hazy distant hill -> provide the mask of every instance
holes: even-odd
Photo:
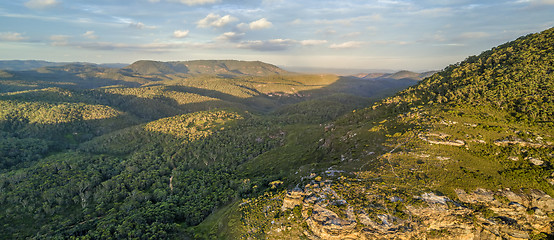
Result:
[[[252,76],[264,76],[289,73],[288,72],[276,66],[258,61],[217,60],[199,60],[189,61],[163,62],[146,60],[142,60],[134,63],[122,69],[125,70],[130,70],[135,73],[147,75],[178,74],[214,75],[227,76],[247,75]]]
[[[73,64],[70,62],[53,62],[38,60],[0,60],[0,70],[23,71],[32,70],[44,67],[63,66]],[[100,67],[113,68],[121,68],[127,66],[127,64],[117,63],[96,64],[90,63],[80,63],[85,64],[95,65]]]
[[[69,63],[56,62],[52,62],[37,60],[0,60],[0,70],[5,70],[20,71],[36,69],[38,68],[50,66],[60,66],[68,64]]]
[[[402,79],[421,80],[432,75],[438,71],[429,71],[421,73],[414,72],[403,70],[404,71],[400,71],[393,73],[361,73],[353,75],[352,76],[365,79],[396,79],[394,80]]]

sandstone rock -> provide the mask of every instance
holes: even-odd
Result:
[[[348,208],[346,212],[347,217],[346,219],[340,218],[337,214],[332,211],[325,208],[318,204],[313,206],[312,215],[307,217],[306,222],[311,232],[317,237],[323,239],[335,240],[344,239],[359,239],[360,237],[358,232],[354,231],[357,224],[355,216],[351,207]]]
[[[296,189],[298,190],[294,190],[288,191],[283,201],[283,204],[281,208],[283,212],[284,211],[288,209],[291,209],[302,204],[305,195],[303,191]]]
[[[544,162],[544,161],[540,159],[531,157],[527,157],[526,160],[530,161],[533,164],[539,166],[545,163]]]
[[[448,145],[453,146],[462,146],[466,143],[462,140],[449,140],[447,139],[451,136],[446,134],[440,133],[429,133],[425,134],[419,134],[419,138],[423,140],[432,144]]]

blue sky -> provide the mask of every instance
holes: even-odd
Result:
[[[428,70],[439,69],[526,34],[541,31],[554,26],[554,0],[513,0],[505,1],[475,0],[427,0],[419,1],[397,0],[346,0],[338,1],[316,0],[68,0],[17,0],[0,2],[0,59],[35,59],[53,61],[82,61],[100,63],[129,63],[142,59],[149,59],[165,61],[207,59],[259,60],[283,66],[319,67],[324,68],[388,69]]]

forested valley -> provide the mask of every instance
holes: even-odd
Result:
[[[551,239],[554,235],[554,130],[554,28],[540,33],[525,36],[449,66],[441,71],[421,75],[404,72],[372,78],[326,74],[302,74],[288,72],[268,63],[225,60],[171,62],[139,61],[120,69],[80,63],[25,70],[1,70],[0,76],[0,239],[337,239],[414,238]]]

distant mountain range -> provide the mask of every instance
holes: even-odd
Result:
[[[129,64],[120,63],[116,63],[96,64],[92,63],[74,62],[53,62],[38,60],[0,60],[0,70],[22,71],[38,69],[38,68],[47,67],[61,66],[74,64],[78,63],[79,64],[93,65],[101,67],[112,68],[121,68],[126,66]]]
[[[353,69],[334,69],[312,68],[295,68],[293,67],[284,69],[274,65],[256,61],[220,60],[208,60],[174,61],[167,62],[148,60],[140,60],[131,64],[121,63],[111,63],[99,64],[84,62],[54,62],[38,60],[0,60],[0,77],[7,76],[6,71],[26,71],[37,70],[41,68],[50,70],[63,69],[69,71],[81,70],[85,67],[92,68],[104,68],[121,69],[122,72],[146,75],[187,74],[196,75],[210,75],[233,76],[244,75],[261,76],[292,73],[285,69],[289,69],[293,72],[304,73],[332,73],[344,76],[350,76],[365,79],[404,79],[421,80],[437,72],[438,71],[429,71],[420,73],[405,70],[394,72],[394,70],[369,70],[369,73],[361,73],[350,75],[348,72],[358,71]]]
[[[129,70],[135,73],[147,75],[181,74],[204,74],[226,76],[248,75],[253,76],[262,76],[288,73],[288,72],[276,66],[258,61],[217,60],[205,60],[183,61],[165,62],[145,60],[141,60],[121,69],[124,70]]]

